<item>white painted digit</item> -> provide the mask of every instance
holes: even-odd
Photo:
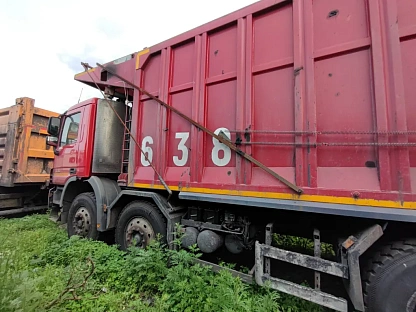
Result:
[[[173,161],[176,166],[181,167],[185,166],[188,160],[188,149],[185,145],[189,137],[189,132],[178,132],[180,133],[176,133],[175,137],[176,139],[180,139],[180,141],[178,145],[178,150],[182,152],[182,159],[177,156],[173,156]]]
[[[227,166],[231,159],[231,151],[229,147],[223,144],[219,141],[217,139],[213,138],[213,142],[214,146],[212,150],[212,160],[215,165],[221,167]],[[217,135],[222,135],[219,133],[223,132],[224,135],[229,139],[231,139],[231,135],[229,130],[226,128],[220,128],[213,132]],[[222,152],[223,150],[223,155],[221,159],[219,154],[221,150]]]
[[[142,143],[142,147],[141,148],[143,152],[141,154],[141,161],[142,165],[146,167],[150,166],[150,163],[148,162],[152,162],[153,158],[153,151],[151,147],[146,145],[154,144],[153,143],[153,139],[151,136],[147,136],[143,139]],[[147,158],[150,161],[147,161],[145,155],[143,154],[146,154]]]
[[[213,148],[211,154],[213,163],[217,166],[222,167],[228,165],[231,160],[231,149],[227,146],[223,144],[219,141],[213,137]],[[181,167],[185,166],[188,161],[189,153],[186,143],[189,138],[189,132],[180,132],[175,134],[175,139],[180,139],[178,146],[178,150],[182,152],[182,157],[180,158],[177,156],[173,156],[173,161],[176,166]],[[143,152],[141,155],[141,162],[143,166],[148,167],[153,160],[153,151],[150,145],[154,143],[152,136],[147,136],[143,139],[141,148]],[[229,139],[231,139],[230,131],[226,128],[218,128],[215,132],[216,135],[225,135]],[[147,161],[145,155],[146,155],[149,161]],[[222,155],[219,154],[222,150]]]

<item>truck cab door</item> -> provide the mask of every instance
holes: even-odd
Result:
[[[80,164],[79,150],[79,146],[82,139],[81,122],[84,110],[84,107],[81,107],[76,110],[68,112],[61,124],[62,128],[59,138],[57,147],[55,151],[55,156],[53,174],[53,183],[57,185],[64,185],[69,178],[73,176],[77,176]]]

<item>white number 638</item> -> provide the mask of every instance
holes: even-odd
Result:
[[[214,165],[221,167],[228,165],[231,159],[231,149],[214,138],[212,138],[213,142],[213,148],[211,153],[211,157]],[[181,151],[182,153],[181,157],[177,156],[173,156],[173,161],[176,166],[181,167],[185,166],[188,162],[189,154],[188,148],[186,147],[186,143],[190,136],[189,132],[179,132],[175,134],[175,138],[180,140],[178,144],[178,151]],[[150,145],[154,142],[152,136],[147,136],[143,139],[141,148],[143,152],[141,155],[141,164],[146,167],[149,166],[153,159],[153,151]],[[218,128],[214,133],[219,136],[221,132],[229,139],[231,139],[230,131],[226,128]],[[223,153],[222,157],[220,157],[220,151],[224,152]],[[146,159],[145,155],[146,155],[149,162]]]

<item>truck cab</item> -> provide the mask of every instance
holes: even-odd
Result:
[[[53,139],[49,139],[49,142],[53,142],[55,158],[52,179],[53,185],[64,185],[70,177],[88,178],[91,174],[91,144],[92,146],[91,138],[94,130],[97,99],[93,99],[83,102],[71,108],[60,117],[51,119],[49,124],[50,126],[49,133],[54,135]]]
[[[63,191],[73,183],[80,185],[85,181],[94,176],[105,178],[116,181],[121,172],[122,160],[122,151],[124,128],[118,119],[117,114],[124,120],[127,106],[121,102],[104,99],[93,98],[75,105],[59,117],[54,117],[49,120],[48,131],[51,136],[48,139],[48,144],[53,146],[55,156],[53,169],[51,175],[51,183],[54,187],[53,203],[59,206],[65,202],[65,198],[59,198]],[[110,109],[111,104],[115,110],[117,115]]]

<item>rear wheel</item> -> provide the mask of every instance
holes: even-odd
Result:
[[[83,193],[77,196],[72,203],[69,210],[68,217],[67,230],[69,236],[77,235],[82,237],[97,240],[99,234],[97,229],[96,208],[96,201],[94,193],[91,192],[87,193]]]
[[[121,213],[117,224],[115,238],[117,243],[122,250],[127,250],[129,247],[134,246],[141,248],[147,247],[152,240],[156,238],[157,234],[162,234],[162,242],[166,242],[166,232],[167,228],[165,219],[156,206],[148,202],[142,201],[134,201],[126,206]]]
[[[380,248],[369,261],[363,273],[363,281],[364,299],[367,312],[388,312],[393,311],[416,312],[416,239],[412,239],[391,243]]]

